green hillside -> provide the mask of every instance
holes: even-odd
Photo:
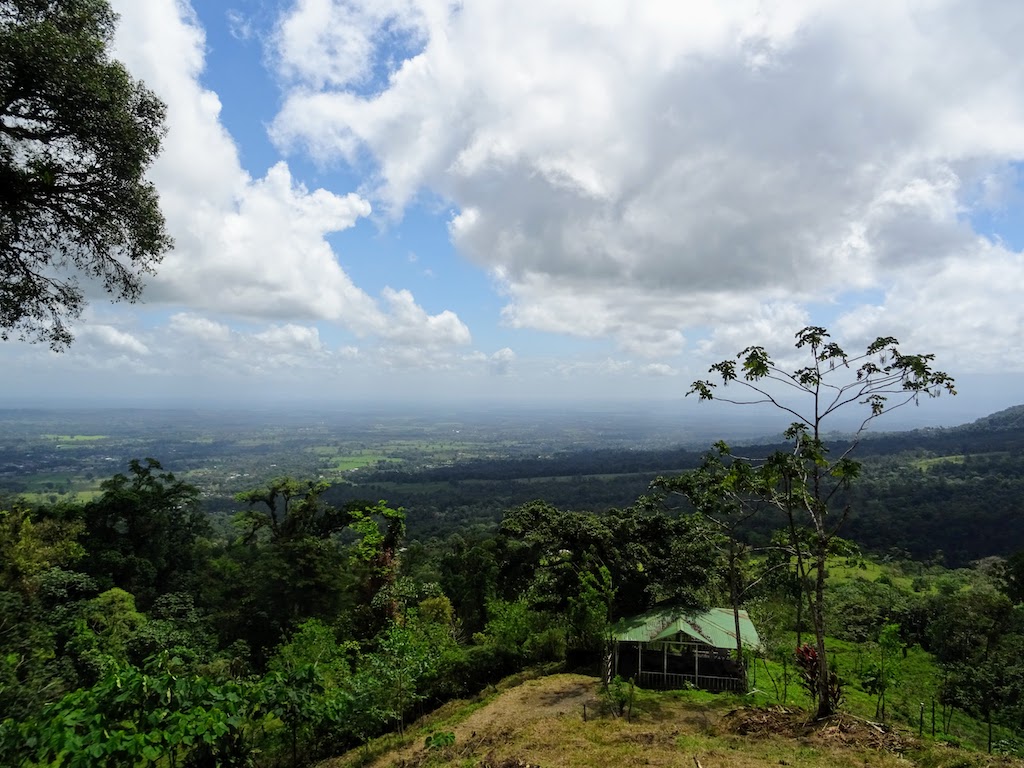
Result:
[[[928,737],[921,739],[907,729],[885,727],[848,713],[825,722],[813,722],[801,708],[767,704],[763,697],[716,696],[697,691],[661,692],[637,691],[632,708],[618,716],[595,678],[570,674],[559,674],[497,688],[478,700],[453,702],[420,720],[401,735],[386,736],[348,754],[321,762],[318,768],[433,768],[443,766],[470,768],[590,768],[594,766],[696,766],[703,768],[752,768],[756,766],[795,766],[799,768],[871,767],[971,768],[985,766],[1023,766],[1023,760],[964,751]]]

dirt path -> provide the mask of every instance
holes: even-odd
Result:
[[[553,717],[569,716],[582,718],[584,703],[591,712],[600,704],[600,683],[596,678],[571,674],[561,674],[533,680],[529,680],[510,690],[503,692],[487,704],[471,714],[461,723],[453,727],[457,744],[470,744],[483,745],[500,743],[538,721]],[[414,766],[425,749],[421,742],[397,750],[369,764],[371,768],[393,768],[397,766]]]
[[[500,695],[496,700],[472,714],[455,729],[456,739],[469,740],[475,736],[501,735],[505,731],[522,730],[524,726],[542,719],[558,716],[570,715],[582,718],[584,704],[592,711],[600,704],[600,685],[596,678],[567,674],[561,674],[545,678],[527,681],[521,685]]]

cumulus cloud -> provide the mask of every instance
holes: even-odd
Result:
[[[373,78],[375,64],[390,68],[379,54],[383,42],[415,44],[418,31],[424,19],[416,4],[405,0],[376,0],[372,3],[352,3],[329,0],[298,0],[292,13],[283,18],[277,31],[277,45],[281,72],[286,77],[318,86],[349,86],[365,84]]]
[[[788,301],[797,315],[810,302],[834,301],[872,289],[886,292],[889,318],[900,313],[891,302],[936,302],[943,291],[904,281],[903,272],[957,275],[973,258],[983,274],[1010,271],[1011,284],[1021,276],[1019,257],[979,247],[969,217],[1006,199],[998,183],[1024,155],[1024,70],[1016,38],[1024,9],[1010,2],[980,8],[969,0],[847,3],[836,0],[717,3],[696,8],[667,0],[627,6],[575,0],[456,4],[443,0],[301,0],[283,16],[276,42],[280,70],[290,89],[272,130],[278,145],[355,163],[368,152],[378,168],[364,194],[396,217],[425,189],[452,202],[450,236],[462,253],[494,274],[509,298],[503,316],[510,326],[615,340],[626,353],[650,359],[682,351],[689,328],[718,328],[722,322],[755,329]],[[982,291],[978,280],[966,280],[959,291]]]
[[[327,236],[350,228],[372,212],[370,202],[355,192],[340,194],[322,189],[311,190],[294,178],[286,162],[277,162],[260,178],[253,178],[241,165],[237,146],[220,121],[219,96],[201,85],[205,41],[203,31],[187,5],[175,0],[156,0],[144,3],[116,0],[113,4],[121,17],[115,46],[117,55],[168,104],[168,129],[163,151],[150,171],[177,248],[168,254],[146,293],[146,300],[258,321],[273,320],[295,329],[289,322],[329,320],[360,336],[385,336],[390,343],[464,344],[470,333],[452,311],[428,315],[407,291],[385,291],[383,303],[356,286],[340,265]],[[236,12],[228,12],[234,31],[245,30],[244,19]],[[315,2],[302,6],[311,13]]]
[[[409,291],[385,288],[382,294],[390,309],[386,319],[377,330],[380,335],[392,341],[398,341],[425,347],[444,345],[460,345],[470,343],[470,331],[454,312],[446,310],[434,315],[429,315],[417,304]]]
[[[345,348],[332,352],[322,343],[318,328],[291,323],[262,325],[254,329],[240,330],[192,312],[181,312],[172,316],[167,325],[154,331],[161,341],[160,348],[167,361],[180,365],[186,360],[191,368],[218,375],[271,375],[278,378],[304,375],[312,369],[328,370],[340,368],[356,355],[353,348]]]
[[[151,351],[142,341],[132,334],[109,325],[101,324],[91,324],[83,327],[78,336],[79,341],[83,342],[97,352],[116,354],[149,355]]]
[[[169,327],[172,332],[202,342],[217,344],[225,344],[230,342],[232,332],[229,326],[191,313],[177,313],[170,318]]]
[[[642,367],[641,372],[647,375],[663,377],[675,376],[677,372],[673,367],[664,363],[652,363]]]
[[[792,367],[786,356],[793,352],[794,336],[797,331],[811,323],[811,317],[805,309],[792,302],[759,305],[754,312],[746,313],[733,322],[716,325],[710,335],[696,344],[696,350],[701,358],[715,362],[733,357],[741,350],[752,344],[763,346],[786,367]],[[796,361],[798,357],[792,363],[799,365],[805,364]]]
[[[488,358],[489,368],[492,374],[500,376],[508,375],[516,358],[516,354],[512,349],[505,347],[495,352]]]
[[[950,368],[950,361],[956,360],[956,373],[983,372],[1024,372],[1024,306],[1020,298],[1024,293],[1024,255],[980,239],[972,248],[936,263],[928,274],[909,273],[900,275],[880,302],[861,306],[841,316],[836,327],[844,337],[863,344],[881,335],[897,337],[907,352],[934,352],[941,368]]]

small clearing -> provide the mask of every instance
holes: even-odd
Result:
[[[929,768],[1024,768],[1024,761],[975,753],[920,741],[912,734],[844,714],[819,723],[799,709],[785,707],[747,708],[739,697],[691,692],[658,693],[638,690],[631,717],[615,715],[595,678],[571,674],[559,674],[527,681],[491,696],[484,702],[452,702],[408,728],[404,736],[385,737],[364,748],[321,763],[319,768],[552,768],[616,768],[629,765],[656,768],[754,768],[762,766],[789,766],[796,768],[912,768],[919,765]],[[424,741],[432,734],[455,734],[449,746],[429,747]]]

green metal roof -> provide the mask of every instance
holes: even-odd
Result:
[[[671,607],[652,609],[642,614],[620,620],[612,628],[613,639],[620,642],[653,642],[673,639],[679,634],[719,649],[734,649],[736,645],[735,622],[733,610],[728,608],[713,608],[701,613],[687,614]],[[745,610],[739,610],[740,633],[743,645],[748,648],[759,649],[761,644],[758,634]]]

